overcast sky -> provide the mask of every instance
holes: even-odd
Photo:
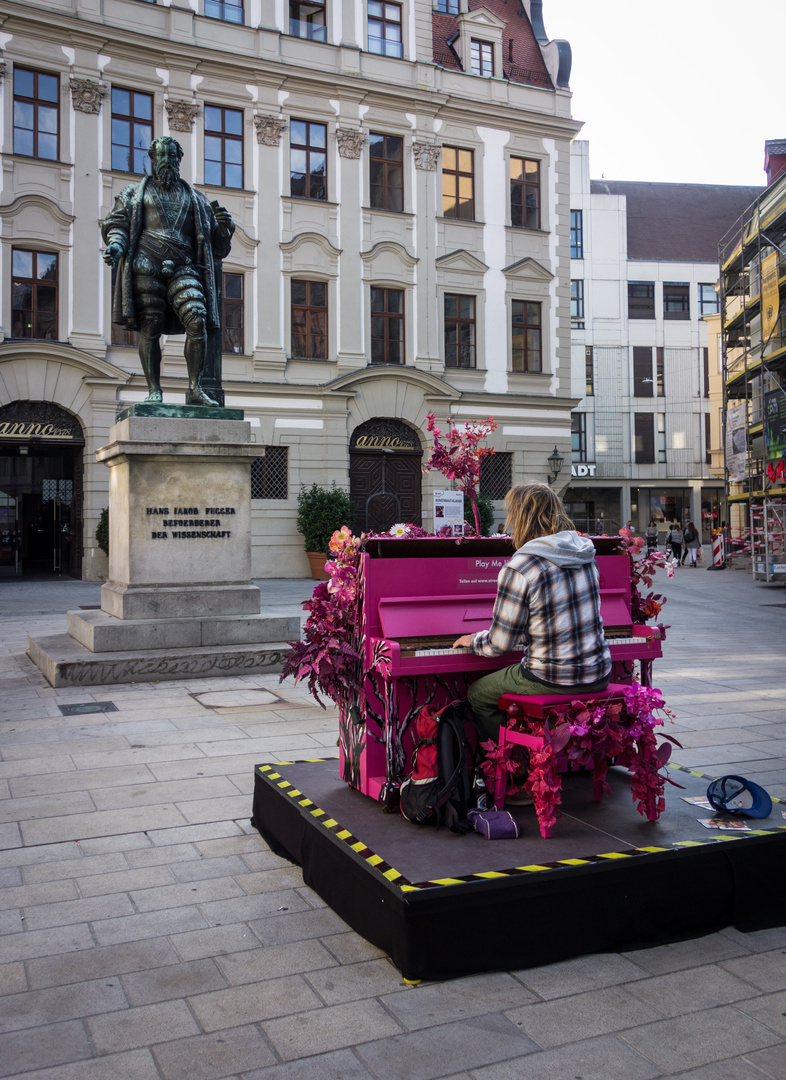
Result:
[[[613,180],[764,185],[764,140],[786,138],[786,90],[783,83],[783,46],[786,35],[786,0],[543,0],[544,25],[549,38],[567,38],[572,48],[573,117],[585,123],[578,138],[590,141],[590,177]]]

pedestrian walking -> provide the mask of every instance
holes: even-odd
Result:
[[[657,550],[658,538],[658,528],[654,519],[651,519],[645,531],[645,535],[647,550],[648,555],[656,550]]]
[[[666,544],[671,546],[673,556],[676,562],[679,566],[682,553],[683,541],[683,531],[680,527],[678,522],[674,520],[666,538]]]
[[[696,567],[701,547],[701,538],[699,533],[692,521],[689,521],[686,526],[683,532],[683,540],[686,552],[688,556],[690,567]]]

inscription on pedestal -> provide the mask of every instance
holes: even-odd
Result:
[[[222,528],[222,517],[236,515],[236,507],[205,507],[203,517],[198,516],[201,512],[199,507],[174,507],[173,512],[167,507],[146,507],[146,515],[162,518],[161,529],[151,530],[151,540],[229,539],[232,535],[232,530]]]

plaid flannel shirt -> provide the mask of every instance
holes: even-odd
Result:
[[[471,653],[491,657],[510,651],[523,642],[525,650],[521,663],[524,674],[555,686],[587,686],[606,677],[611,669],[610,651],[605,642],[600,609],[599,573],[595,561],[571,567],[560,567],[546,558],[518,551],[500,572],[491,628],[475,634],[471,644]]]

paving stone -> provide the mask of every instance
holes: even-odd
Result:
[[[625,988],[633,995],[649,1005],[664,1017],[668,1017],[741,1001],[750,997],[751,985],[731,975],[718,966],[703,966],[631,983]]]
[[[7,1032],[59,1022],[127,1008],[127,1002],[118,978],[110,977],[104,979],[85,982],[64,987],[51,988],[3,997],[0,1015],[0,1031]]]
[[[276,1059],[269,1046],[256,1027],[250,1025],[182,1039],[155,1047],[154,1054],[165,1080],[217,1080],[233,1073],[245,1073],[249,1069],[256,1070],[267,1065],[274,1064]]]
[[[753,932],[744,933],[732,927],[726,928],[720,932],[722,936],[754,953],[765,952],[778,948],[786,949],[786,926],[782,926]]]
[[[764,1024],[783,1037],[786,1037],[786,992],[782,991],[777,993],[769,994],[759,997],[743,1001],[738,1001],[736,1005],[738,1009],[759,1022]]]
[[[22,993],[26,990],[28,985],[24,966],[21,962],[0,964],[0,996]]]
[[[768,1077],[774,1077],[779,1080],[786,1076],[786,1055],[782,1046],[774,1049],[784,1067],[781,1072],[768,1072],[764,1065],[758,1066],[754,1060],[760,1055],[772,1054],[773,1050],[758,1051],[745,1058],[739,1057],[718,1062],[692,1070],[671,1075],[669,1080],[764,1080]]]
[[[0,910],[40,904],[46,905],[60,901],[66,901],[78,898],[78,892],[73,882],[68,880],[49,883],[11,887],[0,890]]]
[[[4,911],[0,911],[0,937],[11,934],[20,933],[25,929],[22,914],[21,908],[12,908]]]
[[[16,1075],[8,1080],[161,1080],[160,1073],[148,1049],[115,1054],[97,1059],[80,1061],[73,1064],[63,1064],[52,1067]]]
[[[245,896],[244,889],[231,877],[221,877],[174,884],[155,888],[144,888],[130,892],[132,900],[140,912],[146,912],[196,904],[206,904],[211,902]]]
[[[221,957],[244,950],[258,950],[260,946],[259,940],[245,922],[236,923],[171,935],[169,941],[184,961],[212,957]]]
[[[472,1073],[473,1080],[571,1080],[575,1077],[585,1080],[649,1080],[662,1075],[660,1070],[615,1036],[607,1035],[496,1064],[486,1068],[475,1069]]]
[[[16,887],[24,884],[20,867],[8,867],[0,870],[0,890],[12,887]]]
[[[491,1014],[394,1036],[358,1046],[355,1051],[375,1075],[383,1076],[388,1080],[430,1080],[463,1070],[471,1070],[473,1074],[483,1066],[502,1060],[520,1058],[537,1050],[537,1045],[505,1017],[497,1014]],[[333,1012],[350,1006],[337,1006]]]
[[[724,961],[721,966],[728,971],[756,987],[761,991],[770,992],[786,989],[786,949],[777,949],[772,951],[732,960]]]
[[[253,895],[290,888],[294,889],[302,888],[303,880],[302,869],[297,866],[289,865],[285,867],[256,872],[247,872],[238,882],[246,893]]]
[[[300,1060],[244,1073],[244,1080],[371,1080],[371,1074],[350,1050],[344,1049]]]
[[[254,872],[259,872],[273,869],[286,868],[291,867],[293,864],[289,861],[277,855],[270,851],[265,846],[261,849],[248,851],[242,854],[242,858],[247,867]]]
[[[79,952],[59,954],[29,960],[26,966],[31,988],[35,989],[80,982],[131,972],[157,968],[178,963],[178,957],[166,938],[159,937],[147,940],[112,946],[87,948]]]
[[[720,1008],[692,1013],[626,1031],[621,1037],[631,1046],[664,1071],[670,1073],[745,1054],[779,1042],[778,1035],[732,1006]]]
[[[349,930],[343,933],[320,937],[321,942],[341,964],[352,964],[385,956],[384,951],[373,945],[354,931]]]
[[[746,955],[751,951],[742,939],[736,940],[727,936],[724,932],[689,940],[621,954],[646,972],[656,975],[703,965],[717,963],[733,958]]]
[[[121,894],[47,903],[25,908],[26,926],[31,931],[75,923],[79,923],[131,915],[135,910],[127,895]]]
[[[250,869],[268,869],[277,866],[293,865],[288,860],[274,855],[256,830],[248,834],[238,835],[215,839],[197,840],[194,845],[203,856],[208,859],[222,857],[236,854],[242,856]],[[271,860],[276,860],[261,866],[251,865],[248,860],[256,858],[266,856]]]
[[[80,770],[62,771],[59,764],[57,772],[49,769],[45,775],[19,777],[10,781],[11,790],[14,797],[20,797],[53,794],[57,792],[80,790],[88,791],[105,787],[111,787],[117,783],[132,784],[148,782],[156,779],[146,765],[141,764],[130,768],[108,768],[92,770]]]
[[[55,953],[66,953],[94,947],[95,942],[87,924],[79,924],[32,932],[6,937],[3,943],[3,959],[7,962],[51,955]]]
[[[320,909],[305,911],[292,911],[279,917],[254,920],[249,924],[262,943],[268,946],[319,937],[339,933],[347,928],[345,923],[330,909]],[[265,894],[255,900],[259,900],[268,898],[279,894]],[[298,906],[304,906],[302,899],[297,896]]]
[[[200,841],[241,835],[243,831],[234,820],[217,820],[195,825],[194,824],[168,828],[156,828],[149,830],[148,834],[152,843],[158,846],[177,845],[184,843],[196,843]],[[246,811],[250,813],[250,807],[246,806]]]
[[[151,846],[145,849],[126,852],[125,856],[129,865],[133,867],[144,867],[158,865],[168,865],[176,877],[175,866],[182,862],[201,860],[201,856],[195,845],[186,843],[157,847]]]
[[[94,1055],[81,1020],[36,1027],[34,1035],[28,1030],[0,1035],[0,1077],[7,1077],[12,1075],[86,1059]]]
[[[445,983],[427,984],[403,989],[403,979],[398,975],[398,991],[381,998],[383,1003],[407,1029],[414,1030],[482,1014],[498,1012],[537,1001],[536,996],[510,975],[502,972],[483,974]],[[384,963],[392,973],[396,971],[385,961],[375,961],[368,965],[354,965],[335,973],[338,990],[342,987],[352,972],[368,968],[369,972],[384,970],[378,966]],[[331,972],[324,977],[332,980],[335,974]]]
[[[765,1076],[775,1080],[786,1080],[786,1054],[783,1043],[751,1053],[745,1055],[745,1061],[764,1072]],[[742,1079],[747,1080],[747,1076]]]
[[[98,945],[109,945],[157,937],[171,933],[204,928],[208,925],[205,919],[196,907],[181,907],[176,909],[152,912],[117,918],[108,919],[93,923],[93,932]]]
[[[126,854],[131,851],[152,848],[152,842],[146,832],[142,831],[91,837],[82,837],[77,842],[84,855],[96,855],[120,851]]]
[[[159,967],[153,970],[144,970],[124,975],[122,981],[129,1002],[132,1007],[196,995],[226,987],[227,983],[212,958]]]
[[[50,881],[95,876],[128,870],[128,863],[121,851],[104,855],[77,857],[49,863],[36,864],[24,867],[22,872],[25,883],[29,885]]]
[[[662,1013],[634,996],[622,987],[614,986],[505,1011],[506,1015],[542,1047],[548,1049],[568,1043],[572,1043],[618,1031],[662,1018]]]
[[[226,797],[177,803],[177,809],[190,824],[197,824],[238,819],[250,817],[251,807],[248,795],[237,794],[231,797]]]
[[[214,924],[236,922],[247,922],[254,928],[261,921],[271,918],[278,919],[283,916],[309,912],[308,904],[292,889],[283,891],[260,894],[249,896],[245,894],[233,899],[201,903],[201,909],[209,921]],[[318,933],[302,935],[315,938]]]
[[[155,867],[127,869],[123,871],[106,873],[94,876],[81,877],[79,881],[79,891],[83,897],[90,897],[144,890],[151,890],[158,887],[174,884],[174,876],[167,866],[153,866]]]
[[[237,794],[234,785],[222,776],[195,780],[162,783],[151,778],[151,782],[101,788],[91,793],[97,810],[101,810],[167,803],[175,804],[184,801],[197,799],[210,801]]]
[[[337,968],[337,960],[317,941],[305,941],[265,948],[260,946],[256,938],[249,931],[249,935],[256,944],[256,948],[217,958],[216,962],[229,983],[234,986],[265,981],[289,974],[312,973],[325,968]],[[311,985],[324,997],[318,985],[310,978]],[[374,996],[368,993],[360,996]]]
[[[122,835],[130,831],[140,830],[159,829],[167,825],[173,827],[184,824],[184,817],[172,804],[162,804],[153,806],[70,815],[65,817],[45,818],[33,821],[22,822],[20,826],[25,845],[112,835]]]
[[[516,976],[527,986],[544,999],[548,999],[608,986],[617,985],[646,977],[646,972],[630,960],[617,954],[609,953],[582,957],[542,967],[515,972]]]
[[[210,859],[201,858],[194,847],[196,858],[177,863],[172,868],[173,875],[178,882],[189,882],[218,877],[236,877],[249,874],[249,869],[240,856],[236,855]]]
[[[322,1003],[300,975],[294,975],[264,982],[212,992],[189,998],[190,1007],[205,1031],[213,1031],[235,1025],[240,1025],[274,1017],[287,1017],[286,1024],[293,1024],[292,1014],[321,1008]]]
[[[86,1021],[98,1055],[123,1050],[152,1046],[156,1043],[170,1041],[174,1038],[197,1034],[199,1029],[184,1001],[170,1001],[91,1017]]]

